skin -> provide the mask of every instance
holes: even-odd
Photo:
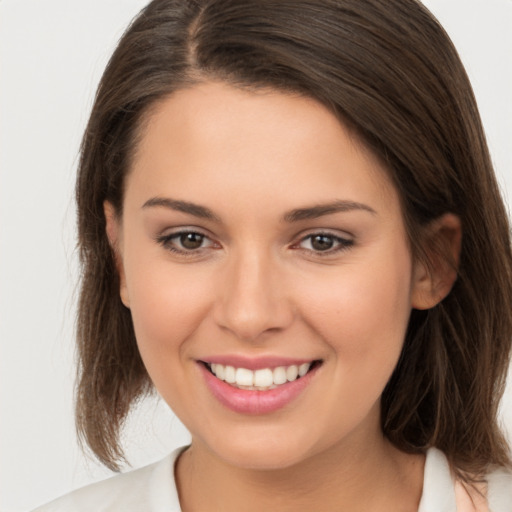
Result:
[[[431,308],[449,292],[455,276],[451,267],[438,261],[432,273],[411,257],[398,195],[382,165],[327,109],[309,98],[272,91],[249,92],[211,81],[175,93],[152,109],[127,179],[122,218],[106,202],[107,234],[118,255],[122,300],[131,311],[140,351],[150,376],[160,394],[192,433],[192,445],[178,460],[176,475],[183,510],[288,510],[417,511],[422,487],[424,457],[402,454],[383,437],[379,424],[380,396],[399,358],[411,308]],[[202,377],[197,361],[224,354],[291,357],[323,361],[307,388],[287,406],[270,414],[245,415],[228,410],[213,397]],[[460,242],[460,225],[448,214],[433,225],[427,236],[439,238],[456,259]],[[348,209],[290,222],[290,212],[337,201],[349,202]],[[193,203],[209,210],[214,219],[176,210],[168,199]],[[180,230],[204,234],[200,247],[189,251],[180,244]],[[317,250],[310,235],[324,234],[331,250]]]

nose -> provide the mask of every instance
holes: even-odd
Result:
[[[290,300],[286,295],[282,270],[277,263],[272,261],[271,256],[247,250],[243,255],[233,256],[219,276],[219,287],[214,316],[218,326],[225,330],[229,331],[239,339],[246,341],[261,341],[266,333],[282,331],[292,323],[294,315],[293,307]]]

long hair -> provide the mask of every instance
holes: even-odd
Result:
[[[122,216],[124,182],[150,110],[174,91],[208,80],[219,80],[249,89],[266,88],[303,93],[327,106],[382,161],[398,191],[414,258],[426,258],[421,235],[426,225],[448,211],[460,217],[463,233],[458,279],[447,298],[429,311],[412,311],[401,358],[382,396],[381,419],[383,433],[402,451],[421,453],[433,445],[442,449],[459,474],[482,474],[490,464],[510,465],[510,453],[496,419],[510,356],[512,335],[512,263],[507,215],[498,189],[472,89],[454,46],[438,22],[417,0],[154,0],[136,17],[120,41],[101,80],[83,141],[76,190],[79,246],[82,270],[77,329],[79,360],[76,414],[78,431],[99,459],[114,470],[123,456],[118,435],[132,404],[153,388],[138,351],[129,310],[121,304],[115,261],[105,233],[104,200],[110,201]]]

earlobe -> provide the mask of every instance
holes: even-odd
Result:
[[[422,242],[427,261],[416,261],[413,272],[412,297],[411,303],[413,308],[423,310],[432,308],[442,301],[450,292],[457,278],[460,256],[462,233],[460,218],[453,214],[448,213],[433,221],[426,230]]]
[[[126,282],[123,260],[120,248],[121,229],[119,217],[113,205],[106,200],[103,205],[106,224],[106,234],[114,255],[116,267],[119,276],[120,288],[120,296],[121,300],[126,307],[129,307],[129,299]]]

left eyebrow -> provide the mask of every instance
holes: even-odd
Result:
[[[153,207],[162,207],[173,210],[178,211],[200,218],[220,222],[220,219],[209,209],[203,206],[191,202],[162,197],[154,197],[145,202],[142,207],[143,209]]]
[[[377,215],[377,212],[369,206],[362,203],[343,200],[339,200],[329,203],[316,205],[309,207],[295,209],[288,212],[283,216],[283,221],[290,223],[296,222],[304,220],[315,219],[327,215],[343,212],[347,212],[357,210],[367,211],[373,215]]]

